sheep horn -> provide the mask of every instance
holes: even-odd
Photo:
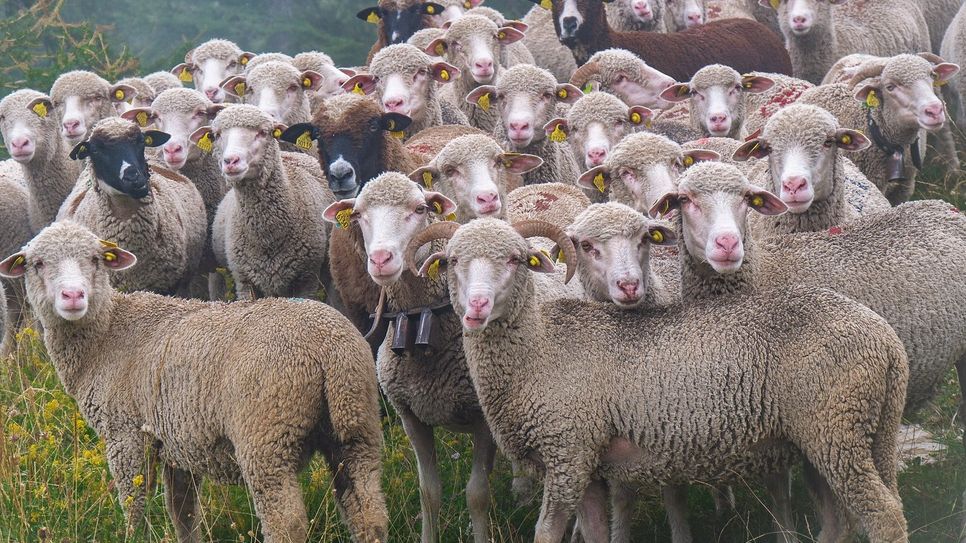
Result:
[[[852,88],[860,82],[866,79],[881,76],[886,64],[879,62],[871,61],[860,65],[857,71],[848,82],[848,87]]]
[[[432,224],[415,235],[408,245],[405,254],[405,262],[414,275],[418,275],[419,268],[416,264],[415,259],[416,252],[425,244],[436,239],[450,239],[460,226],[460,224],[452,221],[440,221]]]
[[[944,63],[946,61],[941,57],[933,53],[929,52],[921,52],[916,54],[916,55],[928,61],[935,66],[936,65]]]
[[[524,238],[535,237],[545,237],[557,243],[564,255],[564,258],[567,269],[565,284],[571,280],[576,270],[576,263],[577,257],[576,250],[569,236],[559,227],[549,222],[538,220],[526,220],[512,224],[513,228]]]
[[[570,79],[570,84],[582,89],[586,83],[601,72],[599,62],[595,61],[586,63],[575,71]]]

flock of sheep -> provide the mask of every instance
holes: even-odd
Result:
[[[340,69],[323,52],[251,54],[225,39],[201,43],[170,71],[109,83],[91,71],[61,74],[48,93],[22,89],[0,100],[0,131],[12,159],[0,164],[0,216],[6,349],[28,310],[37,317],[58,376],[106,445],[111,473],[131,527],[142,520],[147,493],[132,481],[159,461],[168,510],[180,542],[201,540],[198,483],[201,477],[248,486],[266,541],[304,541],[309,527],[297,475],[316,451],[329,462],[342,517],[356,541],[387,541],[388,515],[381,487],[379,389],[398,413],[418,460],[423,543],[438,540],[442,487],[433,441],[436,426],[473,436],[473,468],[465,489],[475,542],[488,542],[489,478],[497,449],[513,462],[514,488],[522,497],[543,487],[535,542],[560,542],[568,530],[586,542],[631,541],[630,514],[638,491],[662,493],[675,543],[690,542],[686,485],[706,482],[723,508],[733,504],[729,483],[760,480],[771,498],[777,541],[799,541],[791,508],[790,469],[802,465],[826,543],[863,531],[873,543],[909,540],[896,480],[899,419],[924,405],[952,366],[966,384],[966,217],[945,201],[910,201],[921,162],[934,150],[951,172],[960,170],[943,96],[963,113],[964,78],[954,79],[966,54],[966,12],[961,0],[541,0],[522,21],[510,20],[476,0],[382,0],[358,16],[379,28],[366,66]]]

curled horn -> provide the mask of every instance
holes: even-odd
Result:
[[[576,263],[577,257],[576,250],[569,236],[559,227],[549,222],[538,220],[526,220],[515,223],[511,226],[524,238],[535,237],[544,237],[552,240],[559,246],[564,255],[564,258],[567,269],[565,284],[571,280],[576,270]]]
[[[885,67],[885,63],[881,62],[870,61],[862,64],[848,82],[848,87],[852,88],[860,82],[869,78],[880,77]]]
[[[598,75],[601,71],[600,64],[596,61],[586,63],[575,71],[570,79],[570,84],[582,89],[585,84],[596,75]]]
[[[941,57],[933,53],[929,52],[921,52],[916,54],[916,55],[928,61],[935,66],[936,65],[944,63],[946,61]]]
[[[451,221],[442,221],[434,223],[415,235],[408,245],[405,254],[405,262],[414,275],[418,275],[419,269],[415,261],[415,254],[425,244],[436,239],[450,239],[461,225]]]

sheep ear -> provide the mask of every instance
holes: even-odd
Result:
[[[369,74],[356,74],[343,84],[342,87],[347,93],[351,93],[363,95],[369,95],[376,89],[376,81],[375,77]]]
[[[362,10],[357,13],[356,16],[359,19],[372,24],[377,24],[381,21],[382,17],[382,12],[381,8],[377,7],[370,7]]]
[[[424,191],[425,201],[436,214],[448,220],[455,220],[454,214],[457,208],[457,204],[439,192],[429,191]]]
[[[256,56],[255,53],[249,52],[243,52],[238,59],[238,63],[244,67],[248,64],[250,60]]]
[[[496,37],[499,43],[505,46],[520,41],[525,37],[525,33],[511,26],[505,26],[498,29]]]
[[[213,120],[221,111],[227,107],[227,104],[221,103],[219,104],[213,104],[206,109],[206,114],[209,120]]]
[[[447,264],[447,259],[443,250],[430,255],[423,263],[416,274],[421,277],[425,277],[437,274],[441,271],[444,270]]]
[[[248,91],[246,78],[242,74],[228,77],[220,83],[220,87],[227,93],[238,98],[243,98]]]
[[[68,155],[70,159],[75,160],[82,160],[88,158],[90,154],[89,151],[89,140],[87,140],[77,144],[71,151]]]
[[[685,168],[689,168],[699,162],[715,162],[720,161],[721,157],[719,153],[711,150],[697,149],[687,150],[683,152],[682,164]]]
[[[132,86],[125,84],[118,84],[111,87],[109,91],[110,100],[117,103],[124,102],[131,102],[137,94],[137,90]]]
[[[540,157],[535,155],[518,153],[506,152],[501,155],[502,164],[508,172],[516,174],[523,174],[539,168],[544,164],[544,160]]]
[[[552,9],[552,0],[530,0],[531,2],[548,11]]]
[[[318,132],[314,125],[310,123],[297,123],[287,128],[277,139],[286,142],[294,144],[302,148],[307,149],[311,147],[311,142],[318,139]]]
[[[391,132],[402,132],[411,125],[412,119],[408,116],[397,113],[384,113],[379,120],[379,126],[384,130]]]
[[[601,165],[593,168],[582,174],[578,179],[577,183],[581,188],[592,191],[597,191],[602,194],[609,188],[612,182],[612,178],[606,166]]]
[[[662,225],[652,225],[648,227],[647,241],[652,244],[658,246],[669,246],[677,244],[677,235],[673,230]]]
[[[133,108],[121,114],[121,118],[132,121],[139,125],[142,129],[155,122],[157,118],[156,112],[151,107],[136,107],[138,108]]]
[[[870,140],[861,132],[851,129],[841,128],[836,131],[834,136],[835,142],[839,149],[850,151],[860,151],[868,148],[871,144]]]
[[[745,197],[750,207],[763,215],[770,216],[780,215],[786,212],[789,207],[776,196],[770,192],[758,187],[753,187],[747,191]]]
[[[323,219],[328,222],[335,224],[341,228],[345,228],[348,223],[348,216],[344,214],[340,216],[340,214],[346,210],[349,210],[350,214],[355,204],[356,198],[339,200],[331,204],[323,211]]]
[[[272,133],[273,138],[277,140],[281,140],[281,138],[284,133],[289,127],[283,123],[276,123],[273,128]]]
[[[26,268],[25,252],[18,252],[8,257],[1,262],[0,263],[0,277],[12,279],[21,277],[25,274]]]
[[[644,106],[633,106],[628,113],[628,120],[634,125],[638,126],[642,125],[646,128],[650,128],[652,124],[652,120],[654,113],[652,110]]]
[[[431,2],[423,2],[421,8],[422,13],[425,15],[438,15],[442,14],[445,9],[445,7],[437,3]]]
[[[42,119],[47,117],[53,109],[52,101],[47,96],[42,96],[32,100],[26,107],[29,110]]]
[[[336,68],[340,71],[347,76],[350,77],[357,75],[357,71],[350,68]]]
[[[137,259],[134,254],[118,247],[115,244],[102,242],[105,246],[102,251],[102,258],[105,266],[113,271],[121,271],[132,267],[137,263]]]
[[[940,86],[948,82],[950,78],[957,74],[961,70],[958,64],[944,62],[933,66],[934,82],[935,86]]]
[[[755,93],[761,93],[771,88],[775,85],[775,81],[769,77],[751,74],[743,75],[741,84],[743,89],[748,92]]]
[[[770,8],[777,10],[780,5],[781,0],[758,0],[758,4],[763,7]]]
[[[494,97],[496,92],[496,87],[491,85],[481,85],[472,91],[466,96],[465,101],[468,103],[476,105],[485,111],[488,111],[494,101]]]
[[[189,136],[189,140],[205,153],[211,153],[213,148],[213,138],[211,126],[202,126],[197,129]]]
[[[445,62],[436,62],[431,68],[433,79],[439,83],[443,84],[448,83],[459,77],[461,72],[457,67]]]
[[[513,20],[509,20],[504,23],[504,26],[513,28],[521,32],[526,33],[529,29],[529,25],[523,21]]]
[[[770,150],[761,138],[757,138],[746,141],[733,153],[732,160],[739,162],[747,161],[751,158],[755,158],[762,159],[770,154]]]
[[[145,145],[145,147],[151,147],[151,148],[160,146],[167,142],[171,137],[170,134],[156,130],[148,130],[143,133]]]
[[[445,54],[448,49],[448,44],[444,38],[435,38],[424,50],[424,52],[431,56],[436,56],[441,57]]]
[[[416,183],[419,184],[429,190],[432,190],[434,185],[439,179],[439,173],[438,169],[430,165],[426,165],[409,174],[409,178]]]
[[[193,82],[193,77],[192,73],[194,66],[188,63],[180,63],[171,69],[169,72],[178,77],[179,81],[183,83],[189,83]]]
[[[648,214],[651,218],[658,218],[662,216],[667,216],[671,211],[680,207],[679,192],[668,192],[663,196],[649,209]]]
[[[569,126],[567,120],[562,118],[557,118],[548,122],[544,127],[545,132],[552,142],[559,143],[566,141],[569,135]]]
[[[692,96],[692,91],[688,83],[678,83],[667,88],[660,94],[660,98],[670,102],[679,102],[689,100]]]
[[[878,87],[878,78],[874,78],[874,83],[865,85],[855,92],[854,97],[857,101],[863,102],[869,108],[877,108],[881,103],[881,99]]]
[[[557,101],[562,103],[573,104],[583,96],[583,92],[575,86],[567,83],[557,85],[556,91]]]
[[[324,75],[312,70],[307,70],[301,73],[301,85],[304,90],[311,91],[318,91],[325,79]]]
[[[543,251],[534,249],[531,248],[526,256],[526,266],[530,271],[538,273],[553,273],[555,269],[554,265],[549,255]]]

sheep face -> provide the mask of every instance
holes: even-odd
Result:
[[[343,227],[349,226],[339,221],[340,214],[349,211],[350,222],[358,226],[363,235],[367,257],[367,270],[372,279],[381,286],[390,285],[399,279],[404,269],[404,251],[412,238],[429,224],[431,214],[447,215],[455,211],[456,205],[440,193],[421,190],[420,186],[399,173],[388,173],[380,176],[365,185],[357,198],[344,200],[330,205],[323,214],[324,219]]]
[[[662,197],[652,209],[652,215],[669,213],[673,209],[680,210],[682,236],[688,253],[697,260],[708,264],[719,273],[729,273],[737,271],[743,263],[747,215],[749,208],[765,215],[779,215],[787,209],[778,197],[763,189],[753,186],[735,166],[721,163],[709,162],[692,167],[680,180],[677,190]]]
[[[407,6],[393,6],[389,3],[379,6],[367,8],[357,13],[357,17],[368,22],[381,22],[381,41],[387,45],[403,43],[416,32],[426,26],[426,16],[430,17],[443,14],[445,7],[433,2],[418,2]]]
[[[843,3],[848,0],[830,0],[826,2],[822,0],[782,0],[777,9],[779,22],[783,32],[799,37],[807,35],[814,27],[825,27],[831,23],[831,5]],[[770,6],[769,0],[759,0],[763,6]]]
[[[704,0],[667,0],[666,2],[669,19],[674,29],[678,30],[682,30],[705,24],[706,18]]]
[[[642,63],[641,67],[636,73],[628,74],[621,72],[617,73],[612,80],[601,84],[600,90],[613,94],[630,107],[639,105],[650,108],[666,108],[671,107],[670,103],[661,97],[661,93],[667,88],[675,83],[674,79]]]
[[[31,305],[42,315],[55,315],[67,321],[78,321],[84,319],[92,308],[96,308],[104,303],[111,292],[107,272],[128,269],[136,263],[135,256],[112,243],[98,240],[88,229],[74,223],[55,223],[41,231],[22,251],[7,258],[0,265],[0,276],[11,278],[25,277],[27,292]]]
[[[544,127],[547,134],[552,134],[558,129],[565,132],[575,157],[582,157],[587,168],[592,168],[603,164],[612,149],[627,135],[648,124],[652,112],[646,108],[636,107],[631,110],[615,97],[604,93],[596,92],[579,99],[568,112],[567,118],[552,121]]]
[[[352,76],[356,75],[353,70],[337,68],[327,55],[317,52],[303,52],[293,58],[292,64],[300,71],[312,70],[322,75],[322,83],[318,90],[307,90],[306,93],[311,101],[324,99],[344,93],[343,86]]]
[[[74,145],[87,137],[92,127],[100,120],[114,115],[112,103],[126,101],[135,97],[137,91],[129,85],[123,84],[111,85],[94,73],[81,71],[63,73],[53,84],[50,95],[55,109],[55,114],[61,123],[61,135],[68,144]]]
[[[244,70],[244,66],[240,58],[224,58],[210,57],[197,64],[191,64],[188,68],[196,89],[202,91],[208,99],[214,103],[224,103],[226,94],[219,84],[227,78],[239,74]],[[247,59],[243,62],[247,63]]]
[[[648,288],[650,248],[652,244],[667,245],[676,243],[676,238],[668,226],[646,218],[640,213],[620,203],[592,204],[577,217],[567,230],[577,250],[577,265],[584,288],[597,300],[609,300],[623,308],[639,307]]]
[[[503,46],[516,42],[524,37],[524,33],[512,27],[499,27],[487,18],[477,15],[467,15],[455,21],[449,28],[443,37],[432,41],[426,51],[428,55],[443,56],[463,72],[469,74],[477,84],[485,85],[491,83],[496,79]]]
[[[254,67],[247,76],[233,76],[222,82],[222,89],[233,96],[245,99],[246,103],[256,106],[276,123],[285,123],[304,122],[309,115],[307,98],[305,91],[318,91],[324,76],[311,70],[300,73],[290,64],[276,61],[270,61]]]
[[[944,84],[960,70],[958,64],[942,63],[935,65],[917,55],[899,55],[889,60],[878,77],[873,78],[857,88],[855,98],[869,106],[875,105],[882,108],[882,117],[891,120],[890,124],[897,127],[918,127],[931,132],[941,129],[946,119],[945,106],[936,94],[935,86]],[[869,97],[873,92],[876,101]]]
[[[27,90],[22,90],[5,97],[0,103],[0,133],[11,156],[16,161],[23,164],[30,163],[34,158],[39,146],[45,145],[44,135],[55,131],[52,124],[57,122],[50,114],[54,109],[48,97],[38,92]]]
[[[163,92],[154,102],[154,107],[131,109],[121,117],[139,123],[143,127],[153,123],[156,128],[169,134],[170,138],[162,147],[162,159],[167,167],[176,171],[184,167],[190,157],[198,156],[202,151],[190,142],[190,138],[193,133],[213,120],[215,116],[224,106],[214,105],[198,92],[191,89],[179,88]]]
[[[374,91],[381,103],[384,111],[398,113],[417,119],[425,117],[427,104],[436,91],[435,83],[446,84],[460,76],[460,71],[455,67],[444,62],[435,62],[426,54],[409,44],[399,44],[382,49],[373,59],[370,65],[370,75],[360,74],[349,80],[346,84],[347,90],[352,90],[358,85],[368,94]]]
[[[136,199],[145,198],[150,192],[150,172],[145,155],[145,147],[155,147],[164,144],[169,136],[161,131],[147,131],[143,133],[134,124],[119,120],[107,127],[105,135],[97,132],[102,123],[95,128],[91,138],[78,144],[70,153],[70,158],[76,160],[90,158],[97,185],[108,194]],[[121,123],[128,125],[120,132]]]
[[[238,184],[245,180],[259,178],[261,171],[261,165],[266,162],[264,157],[269,150],[273,148],[277,151],[277,144],[272,136],[274,127],[267,122],[258,127],[248,126],[233,126],[223,129],[217,128],[217,123],[209,136],[213,142],[214,152],[219,161],[222,174],[230,185]],[[196,143],[208,133],[202,128],[195,132],[190,138]]]
[[[722,65],[712,65],[701,69],[693,77],[690,83],[672,85],[662,93],[661,97],[669,102],[690,101],[690,110],[692,119],[697,128],[714,137],[729,137],[736,136],[744,120],[744,97],[746,92],[759,93],[770,89],[774,84],[773,80],[765,76],[741,75],[733,69]]]

